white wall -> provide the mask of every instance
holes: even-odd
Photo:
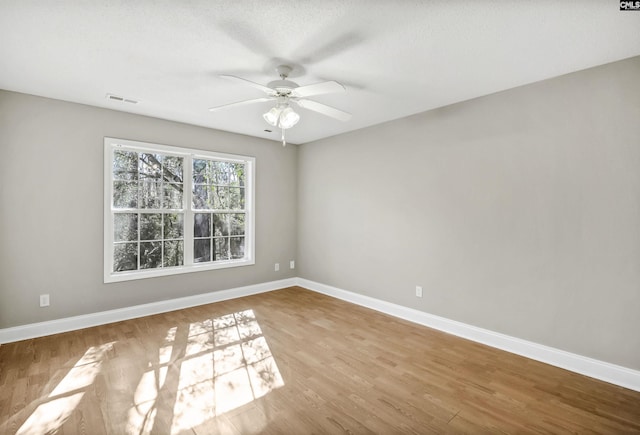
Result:
[[[285,264],[296,255],[296,174],[297,146],[283,147],[275,142],[141,116],[10,92],[0,91],[0,328],[4,328],[243,286],[291,277],[296,274],[284,266],[278,273],[273,271],[274,262]],[[256,265],[109,284],[103,284],[103,140],[105,136],[246,155],[256,156]],[[39,308],[39,294],[50,293],[51,307]]]
[[[541,82],[301,146],[298,157],[298,254],[299,276],[322,283],[477,326],[634,369],[640,369],[640,157],[640,58],[634,58]],[[424,298],[415,298],[415,285],[424,286]]]

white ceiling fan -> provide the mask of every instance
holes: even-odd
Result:
[[[303,108],[314,111],[341,121],[347,121],[351,118],[351,114],[327,105],[306,98],[308,97],[323,94],[347,91],[345,87],[336,81],[328,81],[305,86],[300,86],[296,83],[287,79],[293,68],[288,65],[279,65],[276,70],[281,78],[264,85],[232,75],[220,75],[220,77],[239,83],[249,85],[264,92],[268,96],[223,105],[210,108],[211,112],[223,109],[255,103],[270,101],[276,101],[276,105],[262,116],[272,126],[281,128],[283,146],[286,145],[284,131],[296,125],[301,116],[292,109],[291,102]]]

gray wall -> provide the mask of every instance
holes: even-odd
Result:
[[[275,142],[141,116],[10,92],[0,92],[0,328],[95,312],[287,278],[296,274],[288,268],[288,261],[296,257],[296,174],[297,146],[283,147]],[[256,265],[109,284],[103,284],[103,136],[256,156]],[[52,306],[39,309],[39,294],[50,293]],[[282,264],[280,272],[272,271],[275,261]]]
[[[298,228],[298,261],[301,277],[459,321],[639,370],[640,364],[640,58],[634,58],[465,102],[299,147]],[[415,298],[415,285],[424,286],[424,298]]]

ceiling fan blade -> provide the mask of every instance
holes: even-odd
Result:
[[[303,99],[294,99],[290,100],[293,101],[303,108],[318,112],[318,113],[343,121],[347,121],[351,118],[351,114],[332,107],[315,101]]]
[[[298,97],[306,97],[323,94],[331,93],[342,92],[346,91],[346,88],[341,84],[335,81],[328,81],[324,82],[295,88],[292,92],[293,96]]]
[[[275,90],[273,89],[258,83],[232,75],[220,75],[220,77],[232,81],[239,83],[245,84],[261,90],[269,95],[275,95]]]
[[[263,97],[261,98],[260,98],[236,102],[223,105],[212,107],[207,110],[211,111],[215,111],[232,107],[241,106],[243,105],[255,103],[268,101],[276,99],[273,97]]]

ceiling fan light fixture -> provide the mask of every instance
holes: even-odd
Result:
[[[299,114],[296,113],[292,108],[287,105],[278,104],[267,112],[262,115],[265,121],[271,125],[283,129],[288,129],[296,125],[300,118]]]
[[[263,114],[263,118],[264,118],[266,122],[273,126],[278,126],[278,120],[279,120],[282,109],[277,106],[275,106],[267,112]]]
[[[283,129],[288,129],[296,125],[300,118],[299,114],[298,114],[290,107],[286,107],[281,113],[279,119],[279,127]]]

